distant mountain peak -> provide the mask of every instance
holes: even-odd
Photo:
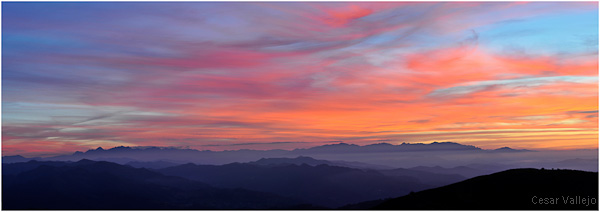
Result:
[[[435,141],[429,144],[430,145],[457,145],[466,146],[470,146],[472,145],[467,145],[454,142],[439,142]],[[417,143],[420,144],[424,144],[422,143]],[[425,145],[427,145],[426,143]]]
[[[193,151],[199,151],[195,149],[191,149],[188,147],[183,148],[181,147],[174,147],[168,146],[170,147],[154,146],[116,146],[118,147],[114,147],[107,149],[105,149],[101,147],[95,148],[97,149],[90,149],[85,152],[86,153],[92,153],[109,152],[111,153],[116,152],[137,151],[155,151],[172,150]],[[78,151],[74,153],[74,155],[83,153]],[[209,152],[211,152],[208,150],[204,150]]]
[[[396,146],[400,146],[402,150],[409,151],[436,151],[459,150],[483,150],[480,148],[475,146],[462,144],[453,142],[436,142],[438,141],[427,144],[425,143],[408,143],[404,142],[401,144]]]
[[[96,160],[105,160],[124,164],[133,161],[142,161],[147,162],[161,160],[178,163],[189,162],[212,164],[225,163],[229,163],[237,161],[253,161],[257,160],[261,157],[268,158],[276,158],[284,156],[291,157],[296,157],[297,162],[303,160],[308,161],[313,159],[305,156],[314,156],[320,154],[332,154],[381,153],[404,152],[474,152],[502,153],[517,152],[524,152],[530,150],[517,150],[505,147],[494,150],[484,150],[478,147],[452,142],[436,142],[429,143],[412,143],[392,144],[383,142],[365,145],[360,145],[342,142],[323,145],[306,148],[300,148],[292,150],[229,150],[221,151],[199,150],[187,148],[173,147],[141,146],[120,146],[107,149],[100,147],[82,152],[78,152],[68,155],[61,155],[42,159],[45,160],[64,160],[76,161],[85,158]],[[30,158],[17,158],[3,157],[3,163],[9,163],[32,160]]]
[[[97,147],[96,149],[90,149],[85,152],[86,153],[94,153],[107,151],[105,149],[101,147]],[[74,155],[79,153],[76,152],[72,154],[74,154]]]
[[[350,144],[342,142],[335,144],[328,144],[319,146],[315,146],[308,149],[327,149],[344,148],[352,148],[361,147],[361,146],[354,144]]]
[[[88,163],[95,162],[95,161],[87,159],[82,159],[76,162],[77,163]]]
[[[508,147],[503,147],[496,149],[495,149],[491,151],[498,152],[530,152],[533,150],[521,149],[515,149]]]
[[[33,160],[38,160],[42,159],[38,157],[32,158],[27,158],[20,155],[16,155],[12,156],[3,156],[2,159],[2,163],[10,163],[21,162],[25,162]]]
[[[382,142],[383,143],[378,143],[367,145],[365,146],[394,146],[393,144]]]
[[[342,142],[341,142],[337,144],[335,144],[323,145],[326,146],[359,146],[355,144],[350,144]]]
[[[467,145],[454,142],[440,142],[436,141],[431,143],[410,143],[404,142],[397,145],[383,142],[365,145],[360,145],[342,142],[311,147],[304,149],[300,149],[290,150],[302,153],[304,152],[317,151],[321,152],[326,151],[333,151],[342,153],[351,151],[356,152],[366,151],[367,152],[373,151],[380,152],[403,151],[437,151],[460,150],[482,150],[481,148],[471,145]],[[85,153],[117,152],[128,151],[140,151],[144,152],[149,151],[189,151],[189,153],[196,152],[215,152],[208,150],[201,151],[196,149],[173,147],[141,146],[135,146],[131,147],[127,146],[120,146],[107,149],[100,147],[86,151]],[[518,152],[531,151],[524,149],[520,150],[507,147],[503,147],[489,151],[502,152]],[[220,152],[241,152],[264,151],[275,151],[273,150],[259,150],[242,149],[238,150],[226,150]],[[81,155],[83,152],[75,152],[74,155]],[[283,152],[287,150],[279,150]]]
[[[401,144],[399,145],[458,145],[469,146],[467,145],[466,145],[454,142],[439,142],[435,141],[433,142],[428,144],[426,143],[410,143],[404,142]]]
[[[494,150],[515,150],[509,147],[502,147]]]

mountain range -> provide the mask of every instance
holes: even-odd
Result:
[[[87,151],[50,157],[27,158],[20,156],[2,156],[2,163],[24,162],[29,160],[48,161],[78,161],[83,159],[114,162],[120,164],[128,164],[134,167],[141,167],[158,169],[189,163],[209,165],[222,165],[236,162],[245,163],[263,159],[309,157],[329,161],[329,165],[348,167],[352,168],[385,170],[403,168],[420,167],[434,167],[438,166],[447,169],[464,166],[475,168],[484,172],[461,172],[460,174],[467,177],[471,177],[514,168],[550,168],[573,169],[591,171],[598,171],[598,150],[546,150],[534,151],[504,147],[498,149],[488,150],[473,146],[449,142],[435,142],[429,144],[415,143],[411,144],[405,143],[397,145],[385,143],[381,143],[362,146],[352,144],[342,143],[318,146],[304,149],[284,150],[279,149],[271,150],[249,150],[215,151],[168,147],[127,147],[121,146],[108,149],[101,148],[91,149]],[[260,161],[261,164],[269,161]],[[442,174],[447,173],[441,170]],[[446,172],[452,174],[456,172]]]
[[[3,156],[3,163],[22,162],[30,160],[69,161],[76,161],[84,159],[110,161],[120,163],[126,163],[130,161],[155,161],[159,160],[174,163],[186,163],[190,162],[204,164],[223,164],[235,162],[246,162],[253,161],[263,158],[290,157],[330,154],[346,155],[353,154],[388,153],[432,152],[467,152],[478,153],[517,152],[532,151],[530,150],[517,150],[506,147],[493,150],[486,150],[473,146],[450,142],[434,142],[429,144],[416,143],[412,144],[408,143],[404,143],[397,145],[386,143],[381,143],[361,146],[353,144],[342,143],[319,146],[305,149],[283,150],[250,150],[246,149],[230,151],[217,151],[188,149],[169,147],[128,147],[122,146],[111,148],[106,150],[101,147],[83,152],[78,151],[72,154],[43,158],[25,158],[19,155],[11,156]]]
[[[514,209],[577,209],[598,210],[598,173],[572,170],[522,169],[513,169],[467,179],[459,175],[434,173],[422,170],[453,172],[465,168],[449,169],[434,167],[416,167],[409,169],[369,170],[328,165],[329,161],[302,157],[282,159],[265,159],[248,163],[234,163],[222,165],[208,165],[186,164],[157,169],[136,168],[131,166],[102,161],[81,160],[76,162],[52,161],[33,161],[14,163],[4,163],[2,169],[2,209],[11,210],[80,210],[173,209],[342,209],[426,210],[453,209],[459,210]],[[311,165],[295,163],[319,161]]]
[[[64,162],[44,162],[32,161],[24,163],[3,164],[2,185],[2,209],[11,210],[61,210],[74,209],[79,210],[100,209],[104,210],[113,209],[238,209],[303,208],[300,201],[268,193],[239,189],[229,189],[217,188],[204,183],[190,180],[179,177],[168,176],[149,170],[100,161],[82,160],[74,163]]]
[[[352,203],[404,195],[411,192],[445,185],[467,179],[462,176],[439,174],[410,170],[392,170],[384,172],[328,165],[332,162],[305,157],[287,159],[264,159],[249,163],[234,163],[222,165],[206,165],[186,164],[157,169],[136,168],[131,166],[101,161],[81,160],[77,162],[49,161],[37,161],[3,164],[3,195],[6,209],[191,209],[212,209],[293,208],[311,207],[334,208]],[[196,202],[197,194],[216,195],[213,199]],[[106,205],[95,204],[94,198],[100,202],[107,201],[113,203]],[[241,201],[230,206],[223,201]],[[130,204],[122,199],[135,199]],[[152,201],[150,205],[143,205],[143,201]],[[135,196],[134,191],[144,193],[140,196]],[[319,161],[310,165],[305,163],[297,164],[312,161]],[[60,192],[52,194],[58,187]],[[71,205],[66,202],[79,202]],[[122,198],[113,198],[116,194]]]

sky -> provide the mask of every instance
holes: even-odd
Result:
[[[2,154],[32,156],[70,153],[99,147],[132,146],[172,146],[208,150],[262,149],[291,149],[343,142],[352,144],[457,142],[487,149],[505,147],[535,149],[597,149],[598,143],[598,2],[331,2],[204,2],[152,3],[134,2],[57,3],[45,2],[2,2]]]

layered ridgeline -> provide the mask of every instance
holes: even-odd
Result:
[[[3,164],[2,209],[27,209],[31,210],[50,209],[233,209],[446,209],[598,209],[598,172],[562,170],[514,169],[464,180],[462,176],[430,173],[413,169],[368,170],[319,164],[309,165],[305,163],[298,165],[294,163],[317,161],[328,163],[332,162],[307,158],[288,159],[267,159],[250,163],[235,163],[223,165],[205,165],[187,164],[159,169],[136,168],[109,162],[84,160],[76,162],[46,161],[37,161]]]
[[[38,160],[69,161],[75,161],[83,159],[108,160],[115,162],[119,162],[131,160],[140,161],[153,161],[158,160],[201,163],[204,164],[222,164],[236,162],[245,162],[257,160],[261,158],[283,157],[307,155],[345,155],[375,153],[383,153],[438,152],[458,152],[485,153],[514,152],[531,151],[529,150],[517,150],[506,147],[494,150],[486,150],[473,146],[449,142],[435,142],[430,144],[415,143],[415,144],[404,143],[397,145],[383,143],[361,146],[353,144],[342,143],[319,146],[305,149],[283,150],[278,149],[270,150],[253,150],[245,149],[229,151],[222,151],[198,150],[186,148],[166,147],[131,147],[121,146],[108,149],[104,149],[100,147],[83,152],[78,151],[70,155],[64,155],[46,158],[32,158]],[[13,156],[3,157],[4,160],[11,160],[8,162],[24,162],[28,159],[17,155]]]
[[[23,163],[3,164],[2,183],[2,197],[3,209],[20,209],[31,210],[52,209],[57,210],[76,209],[80,210],[91,209],[217,209],[266,209],[289,208],[304,208],[301,201],[269,193],[253,191],[239,188],[231,189],[216,188],[208,184],[179,177],[168,176],[142,168],[135,168],[108,162],[101,162],[86,160],[75,162],[44,162],[32,161]]]
[[[297,158],[278,158],[264,159],[249,163],[234,163],[223,165],[205,165],[187,164],[158,169],[135,168],[131,166],[101,161],[81,160],[77,162],[47,161],[37,161],[3,164],[3,209],[290,209],[335,208],[349,204],[375,199],[382,199],[405,195],[415,191],[438,187],[466,179],[462,176],[454,174],[439,174],[407,169],[396,169],[381,171],[335,166],[337,162],[333,162],[305,157]]]
[[[71,154],[45,158],[26,158],[19,156],[3,156],[3,163],[22,162],[31,160],[64,161],[77,161],[83,159],[107,161],[123,164],[129,164],[136,167],[163,168],[174,165],[187,163],[219,165],[237,162],[247,162],[256,161],[262,158],[293,158],[301,156],[306,156],[335,162],[344,161],[346,167],[380,169],[417,167],[437,169],[440,173],[448,173],[453,171],[441,169],[465,166],[476,167],[490,173],[511,168],[558,168],[597,171],[598,150],[534,151],[506,147],[488,150],[473,146],[449,142],[435,142],[430,144],[414,143],[404,143],[397,145],[382,143],[362,146],[344,143],[319,146],[304,149],[284,150],[250,150],[246,149],[230,151],[214,151],[167,147],[118,147],[107,149],[99,148]],[[474,176],[482,174],[475,172],[467,176]]]
[[[388,164],[353,161],[318,159],[306,156],[288,157],[262,157],[253,161],[229,163],[221,165],[193,163],[182,159],[244,153],[279,153],[328,156],[338,159],[350,156],[365,155],[387,159],[391,156],[416,159],[420,155],[428,155],[439,160],[443,156],[460,154],[499,159],[523,158],[539,152],[520,150],[488,150],[452,143],[417,144],[417,146],[380,144],[367,146],[343,144],[329,145],[291,151],[279,150],[264,151],[246,150],[217,152],[186,149],[150,147],[146,148],[128,147],[119,147],[106,150],[100,149],[49,158],[26,158],[18,156],[3,157],[3,208],[8,209],[333,209],[337,208],[348,209],[430,209],[421,206],[431,204],[425,200],[452,196],[456,205],[442,206],[438,209],[476,209],[464,197],[481,198],[489,191],[478,188],[488,188],[495,194],[511,191],[529,194],[533,191],[541,191],[531,181],[538,177],[546,182],[566,182],[570,180],[577,183],[590,181],[589,174],[559,175],[563,178],[543,178],[559,172],[532,172],[524,171],[500,172],[511,168],[510,164],[496,163],[470,163],[458,166],[423,165],[401,168]],[[557,159],[549,165],[575,167],[597,165],[597,160],[576,158],[561,160]],[[595,195],[587,190],[576,186],[569,190],[563,186],[557,192],[584,192],[576,195]],[[401,150],[385,150],[379,147],[386,146],[396,148],[404,146]],[[514,209],[530,207],[517,204]],[[73,160],[77,158],[90,158],[98,161],[86,159]],[[540,193],[546,196],[554,193]],[[108,162],[100,160],[114,161],[119,163]],[[189,154],[182,157],[177,154]],[[522,178],[524,182],[515,182]],[[517,173],[508,175],[501,173]]]

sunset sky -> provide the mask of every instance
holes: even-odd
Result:
[[[206,150],[262,149],[291,149],[343,142],[361,145],[385,142],[390,144],[451,141],[486,148],[569,149],[598,148],[598,2],[592,2],[509,2],[477,3],[395,2],[373,3],[349,2],[323,3],[312,2],[292,3],[221,3],[199,2],[169,3],[82,3],[2,2],[2,154],[32,156],[62,154],[99,147],[132,146],[175,146]]]

